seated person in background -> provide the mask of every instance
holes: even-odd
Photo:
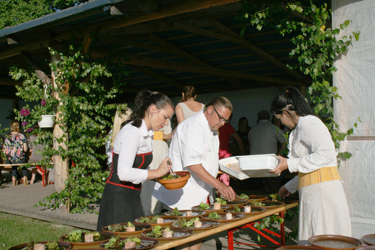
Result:
[[[250,148],[250,155],[269,154],[273,154],[280,155],[280,153],[286,149],[285,137],[282,130],[270,122],[270,113],[266,110],[262,110],[257,114],[258,120],[257,125],[251,128],[248,136],[249,140]],[[262,183],[267,193],[274,193],[278,191],[280,187],[279,184],[280,179],[276,180],[273,176],[269,178],[262,178]],[[280,148],[278,151],[278,142],[282,143]]]
[[[28,149],[27,144],[27,140],[24,134],[20,133],[20,126],[18,121],[13,121],[10,127],[11,133],[4,138],[3,151],[6,157],[5,162],[7,164],[18,164],[27,162],[26,153],[25,153]],[[17,172],[18,166],[12,166],[12,182],[14,186],[18,184],[17,179]],[[27,171],[26,167],[22,167],[23,177],[23,181],[26,186],[27,184]]]

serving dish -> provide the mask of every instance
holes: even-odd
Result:
[[[133,222],[135,223],[131,223],[135,226],[135,231],[131,232],[126,232],[126,230],[125,228],[128,223],[119,223],[106,226],[103,227],[103,231],[105,232],[109,232],[114,234],[118,234],[125,237],[127,236],[131,236],[140,235],[140,233],[152,227],[150,226],[152,225],[145,223],[139,223]],[[122,231],[116,231],[118,232],[112,231],[110,231],[108,227],[110,226],[114,226],[115,225],[122,225],[123,227]]]
[[[319,235],[313,236],[308,239],[308,242],[313,246],[320,247],[329,250],[351,250],[356,248],[362,245],[362,242],[356,238],[339,235],[327,234],[325,235]]]
[[[270,209],[284,206],[285,204],[284,202],[278,201],[262,201],[260,202],[264,205],[257,206],[253,205],[250,203],[247,205],[251,205],[252,208],[261,208]]]
[[[167,180],[158,179],[158,182],[163,185],[166,189],[170,190],[174,190],[179,189],[185,186],[187,182],[190,177],[190,172],[188,171],[176,171],[173,173],[181,177],[180,178],[172,179],[165,179]]]
[[[226,212],[239,213],[243,213],[245,215],[252,215],[259,214],[265,211],[267,209],[260,207],[251,207],[251,211],[250,213],[244,212],[244,207],[239,207],[240,211],[234,211],[235,207],[233,207],[231,208],[226,210]]]
[[[115,236],[115,234],[111,232],[108,232],[100,231],[101,238],[99,240],[95,240],[92,242],[84,242],[83,240],[80,242],[73,242],[68,240],[68,234],[66,235],[61,236],[59,240],[62,242],[68,243],[72,245],[72,247],[76,248],[76,246],[85,248],[90,247],[97,246],[104,241],[109,239],[114,236]]]
[[[198,228],[193,226],[195,225],[194,224],[190,227],[182,227],[180,226],[181,220],[184,220],[184,218],[180,218],[180,219],[173,222],[172,222],[171,226],[172,230],[174,228],[186,228],[190,229],[194,231],[198,231],[210,229],[217,227],[220,225],[220,222],[218,221],[207,219],[199,219],[202,224],[202,226]]]
[[[362,241],[366,244],[372,246],[370,245],[375,246],[375,234],[368,234],[362,237]]]
[[[203,219],[207,219],[222,222],[229,222],[239,220],[244,218],[246,216],[242,213],[232,213],[232,219],[226,219],[226,212],[218,212],[217,214],[221,216],[221,219],[211,219],[208,214],[201,217]]]
[[[195,210],[197,211],[189,210],[180,210],[178,211],[182,214],[181,215],[177,215],[178,218],[182,218],[181,217],[188,219],[188,218],[190,219],[195,217],[199,217],[205,214],[206,214],[206,212],[201,210]],[[175,215],[171,215],[172,211],[168,211],[164,213],[165,215],[172,216],[177,216]],[[190,212],[188,211],[192,212],[192,215],[187,215],[187,212]]]
[[[139,249],[144,250],[152,248],[158,245],[159,243],[160,242],[156,239],[152,239],[143,237],[138,237],[141,241],[141,245],[136,247],[135,249]],[[100,243],[99,247],[102,249],[107,249],[111,250],[112,249],[116,250],[116,248],[105,248],[105,244],[110,240],[103,241],[105,242]],[[124,238],[120,238],[122,241],[127,239],[128,237]],[[126,249],[124,246],[123,249]]]
[[[220,212],[224,212],[225,210],[230,208],[230,206],[228,205],[221,205],[221,208],[219,209],[214,209],[214,205],[209,205],[209,209],[199,209],[199,204],[198,206],[194,206],[192,207],[192,211],[204,211],[205,213]]]
[[[157,216],[146,216],[135,219],[135,222],[138,223],[146,223],[151,225],[152,226],[158,225],[163,226],[167,226],[171,224],[174,221],[178,219],[178,217],[176,216],[159,215],[156,217],[159,217],[163,219],[163,223],[158,223],[151,220]],[[149,221],[142,221],[142,219],[145,219],[146,217],[146,220],[149,219]]]
[[[72,247],[73,246],[69,243],[65,242],[57,242],[61,248],[60,249],[66,250],[70,250]],[[27,245],[31,243],[31,242],[27,243],[26,243],[14,246],[9,248],[9,250],[19,250],[24,249]],[[40,242],[36,242],[33,244],[45,244],[50,241],[38,241]],[[46,250],[48,250],[47,248]]]
[[[141,233],[142,237],[143,237],[146,239],[156,239],[160,241],[169,241],[184,238],[189,236],[193,234],[193,230],[189,229],[181,228],[171,228],[171,229],[174,233],[174,235],[173,236],[169,238],[163,237],[157,238],[148,236],[146,235],[152,231],[152,229],[149,229]],[[164,230],[166,228],[164,227],[160,230]]]

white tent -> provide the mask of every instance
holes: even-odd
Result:
[[[354,135],[348,138],[341,146],[340,150],[352,152],[353,156],[350,159],[342,163],[340,167],[340,172],[344,181],[344,185],[349,204],[352,224],[353,237],[360,238],[366,234],[375,233],[375,112],[375,103],[374,99],[375,91],[375,74],[374,76],[375,62],[374,44],[375,38],[375,1],[371,0],[332,0],[333,19],[332,25],[335,29],[346,20],[351,20],[352,22],[345,32],[340,33],[340,36],[349,35],[354,31],[361,31],[360,40],[350,47],[347,53],[341,57],[336,62],[336,66],[339,70],[334,75],[334,85],[338,87],[343,100],[338,100],[334,102],[335,119],[339,125],[341,131],[345,131],[353,127],[353,125],[359,117],[362,122],[359,123]]]

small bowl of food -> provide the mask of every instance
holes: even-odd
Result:
[[[185,186],[187,182],[190,177],[190,172],[188,171],[177,171],[173,173],[175,174],[169,174],[164,176],[159,179],[158,180],[159,183],[163,185],[166,189],[170,190],[174,190],[179,189]]]

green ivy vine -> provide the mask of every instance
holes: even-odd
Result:
[[[106,141],[109,140],[107,128],[111,127],[115,109],[124,108],[126,104],[117,105],[109,104],[111,99],[115,99],[124,83],[119,80],[128,74],[117,61],[115,56],[108,60],[93,60],[90,56],[90,49],[86,51],[76,38],[72,40],[60,45],[61,49],[57,50],[49,48],[51,56],[58,56],[59,60],[55,62],[50,62],[49,66],[55,74],[55,86],[49,84],[46,89],[42,82],[33,71],[12,67],[9,74],[16,80],[23,78],[23,84],[17,87],[17,95],[27,102],[38,103],[32,108],[26,106],[16,112],[18,120],[23,122],[26,130],[31,128],[40,118],[41,114],[54,112],[59,115],[55,122],[64,132],[63,136],[59,138],[54,138],[59,143],[65,143],[66,149],[61,145],[53,149],[53,130],[38,129],[38,139],[36,143],[40,142],[48,146],[44,153],[46,163],[51,162],[51,157],[58,155],[69,162],[68,178],[65,183],[65,189],[60,192],[55,192],[37,204],[57,209],[62,204],[68,205],[73,213],[93,212],[96,204],[100,202],[105,183],[109,173],[106,167],[106,155],[103,149]],[[100,38],[92,34],[91,48]],[[58,100],[54,95],[58,94]]]
[[[241,2],[241,8],[237,17],[238,22],[244,25],[239,35],[243,36],[246,31],[246,25],[255,26],[259,31],[264,27],[273,28],[283,36],[286,34],[292,35],[291,42],[296,46],[289,53],[290,57],[298,57],[298,65],[286,65],[291,69],[300,71],[311,78],[311,85],[308,86],[307,93],[307,99],[314,108],[315,113],[321,118],[329,130],[336,148],[340,148],[340,142],[344,141],[347,136],[353,134],[353,128],[346,131],[340,131],[339,126],[334,120],[333,115],[333,100],[340,98],[337,87],[333,86],[332,81],[332,74],[338,70],[334,65],[334,60],[345,53],[353,44],[353,40],[359,40],[360,31],[353,32],[349,35],[339,36],[340,32],[344,30],[350,25],[351,21],[347,20],[335,29],[329,28],[329,22],[332,12],[326,1],[320,0],[303,0],[299,1],[271,0],[258,1],[250,0],[245,0]],[[340,152],[338,155],[338,160],[348,159],[353,155],[349,152]],[[259,228],[268,227],[273,218],[260,221]],[[353,127],[358,127],[356,122]]]

